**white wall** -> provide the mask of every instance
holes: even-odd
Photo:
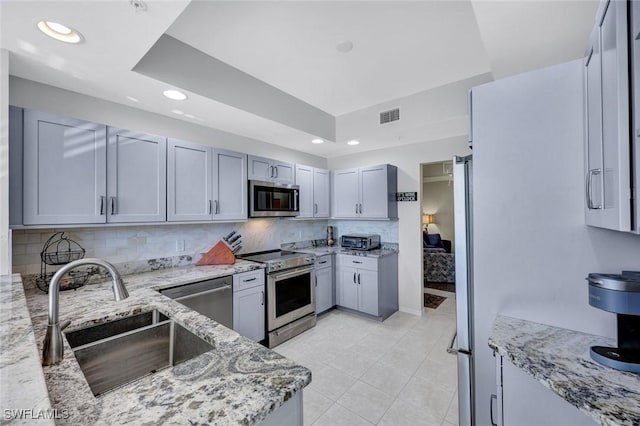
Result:
[[[398,167],[398,192],[414,192],[421,193],[421,163],[449,160],[455,155],[467,155],[471,152],[467,146],[467,137],[454,137],[439,140],[372,151],[329,159],[329,168],[333,170],[339,169],[389,163]],[[422,297],[422,245],[421,220],[421,203],[420,199],[416,202],[398,202],[399,283],[399,304],[402,311],[421,315],[423,302]]]
[[[16,106],[35,109],[66,116],[92,121],[103,124],[160,135],[247,153],[326,169],[327,159],[312,155],[215,129],[172,118],[89,96],[42,84],[12,76],[9,81],[10,87],[9,103]]]
[[[11,232],[9,228],[9,151],[8,122],[9,124],[8,110],[9,68],[9,55],[7,49],[0,49],[0,276],[12,273],[11,262]]]
[[[584,191],[582,83],[581,60],[569,63],[493,82],[474,89],[473,209],[474,219],[474,326],[478,424],[489,424],[489,395],[495,391],[494,361],[487,344],[495,316],[502,314],[589,333],[615,337],[615,315],[589,306],[586,278],[589,272],[620,273],[622,269],[640,270],[640,236],[586,227],[584,215]],[[549,423],[554,424],[553,412],[548,412]]]

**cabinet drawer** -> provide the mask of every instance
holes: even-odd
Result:
[[[264,281],[265,275],[264,269],[257,269],[259,270],[250,271],[233,275],[233,291],[236,292],[247,289],[259,286],[264,286]]]
[[[314,265],[315,269],[323,268],[328,267],[332,267],[333,265],[333,255],[330,254],[317,257],[315,262]]]
[[[378,259],[376,258],[360,256],[344,255],[338,255],[338,265],[343,266],[348,266],[360,269],[364,269],[376,271],[378,268]]]

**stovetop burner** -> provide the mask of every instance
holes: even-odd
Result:
[[[303,266],[310,265],[315,262],[315,256],[309,254],[280,250],[271,250],[267,251],[243,254],[240,258],[247,260],[266,264],[267,273]]]

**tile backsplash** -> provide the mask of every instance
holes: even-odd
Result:
[[[328,225],[334,226],[334,236],[339,243],[339,239],[342,235],[355,234],[380,234],[382,242],[398,243],[398,221],[372,221],[338,220],[329,220]]]
[[[77,242],[86,250],[85,257],[100,257],[115,264],[134,263],[150,259],[190,256],[197,259],[201,253],[208,251],[217,241],[233,230],[242,234],[242,253],[281,248],[280,244],[297,241],[326,238],[327,220],[313,221],[301,221],[282,219],[252,219],[246,222],[217,224],[155,225],[64,229],[59,228],[32,230],[22,229],[12,230],[13,272],[24,274],[35,274],[40,272],[40,254],[46,241],[55,232],[64,231],[68,237]],[[176,250],[184,243],[184,251]]]

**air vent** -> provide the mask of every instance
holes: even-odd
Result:
[[[380,125],[386,124],[391,122],[398,121],[400,118],[400,112],[399,108],[398,108],[386,111],[380,113]]]

